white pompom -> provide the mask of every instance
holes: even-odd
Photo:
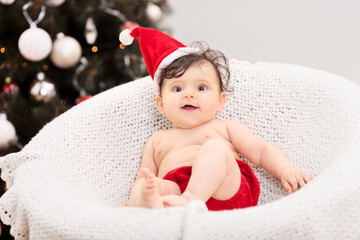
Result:
[[[134,36],[133,38],[130,34],[131,31],[128,29],[123,30],[120,34],[119,37],[120,42],[124,45],[127,46],[132,44],[134,40]]]
[[[2,149],[6,149],[10,144],[16,137],[16,132],[14,127],[11,122],[9,122],[6,118],[6,114],[0,113],[0,150]]]

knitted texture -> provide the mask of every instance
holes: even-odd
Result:
[[[108,90],[76,106],[47,124],[21,151],[0,158],[1,176],[9,188],[0,200],[0,215],[3,222],[11,225],[11,234],[18,239],[206,239],[358,239],[360,235],[360,87],[344,78],[322,71],[294,65],[267,63],[251,64],[232,59],[230,63],[232,92],[228,94],[225,108],[216,118],[236,119],[244,123],[258,136],[276,145],[288,158],[294,166],[313,175],[315,179],[295,193],[287,195],[280,182],[262,169],[250,164],[259,180],[261,188],[258,206],[244,209],[216,212],[209,212],[203,202],[195,201],[184,207],[176,207],[155,210],[129,207],[119,208],[120,203],[128,198],[130,189],[140,165],[142,150],[147,139],[157,130],[171,128],[171,123],[157,112],[154,101],[155,95],[150,76]]]

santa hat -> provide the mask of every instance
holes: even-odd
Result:
[[[183,44],[175,39],[160,31],[155,29],[141,27],[137,27],[132,30],[127,29],[123,30],[120,34],[119,39],[122,44],[126,46],[133,43],[135,37],[139,37],[139,43],[142,54],[149,73],[153,79],[155,84],[155,90],[159,91],[160,89],[159,83],[161,71],[165,68],[175,60],[181,57],[198,51],[199,50],[195,48],[187,47]]]

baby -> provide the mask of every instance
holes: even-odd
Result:
[[[123,205],[153,208],[160,208],[174,206],[183,206],[193,200],[202,200],[206,203],[209,210],[220,210],[242,208],[256,205],[259,195],[259,182],[248,164],[238,160],[240,154],[257,166],[261,167],[280,180],[283,186],[288,193],[294,192],[311,180],[311,176],[294,168],[277,147],[257,137],[241,122],[234,120],[220,120],[214,119],[215,115],[223,109],[225,103],[229,77],[228,63],[224,55],[218,51],[207,49],[197,50],[176,59],[162,69],[159,79],[160,92],[156,99],[156,106],[160,113],[168,118],[174,124],[172,129],[160,131],[151,136],[145,146],[141,166],[131,190],[130,197]]]

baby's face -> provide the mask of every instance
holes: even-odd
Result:
[[[164,78],[161,89],[161,96],[157,96],[156,103],[161,114],[166,115],[176,128],[192,128],[210,121],[213,119],[216,113],[221,111],[225,102],[225,93],[221,91],[218,77],[214,68],[210,62],[202,61],[191,65],[181,77],[169,79]]]

